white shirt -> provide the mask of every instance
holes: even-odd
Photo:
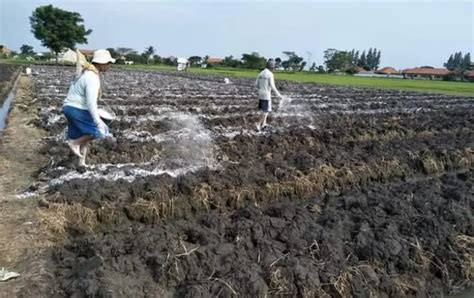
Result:
[[[92,71],[86,70],[81,76],[73,81],[70,86],[68,93],[64,102],[64,106],[71,106],[79,109],[86,110],[90,112],[93,119],[96,124],[100,123],[100,118],[98,112],[97,104],[97,100],[99,95],[100,85],[100,80],[99,75]]]
[[[276,88],[274,80],[274,76],[272,72],[266,68],[262,71],[261,71],[257,78],[255,85],[258,89],[258,96],[260,100],[271,100],[271,90],[272,90],[280,97],[282,96]]]

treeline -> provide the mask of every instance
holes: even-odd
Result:
[[[381,51],[379,50],[370,48],[367,52],[365,50],[360,54],[359,50],[354,49],[350,51],[340,51],[336,49],[331,48],[324,51],[324,63],[326,67],[327,72],[331,72],[330,73],[338,71],[340,72],[355,73],[362,69],[369,71],[370,70],[377,70],[380,64],[381,58]]]
[[[471,69],[471,57],[469,52],[467,53],[463,56],[462,52],[457,52],[455,53],[450,55],[450,56],[447,61],[444,65],[447,69],[458,73],[463,73]]]

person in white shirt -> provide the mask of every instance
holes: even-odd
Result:
[[[274,76],[272,72],[275,68],[275,63],[273,59],[269,59],[264,70],[260,72],[256,80],[255,86],[257,87],[258,91],[258,97],[259,101],[258,108],[262,113],[260,119],[256,124],[257,130],[259,131],[263,129],[267,126],[267,118],[269,113],[272,109],[271,93],[272,89],[278,97],[282,98],[282,96],[276,88],[274,80]]]
[[[93,55],[92,64],[87,64],[85,68],[79,76],[75,78],[71,84],[63,106],[63,112],[67,118],[68,126],[68,145],[75,155],[79,156],[79,166],[85,166],[85,157],[87,153],[87,144],[94,139],[101,138],[108,134],[108,127],[100,117],[97,105],[97,101],[100,93],[100,81],[99,72],[105,72],[110,68],[110,64],[116,62],[111,56],[109,51],[105,50],[96,50]]]

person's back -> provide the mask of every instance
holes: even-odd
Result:
[[[256,83],[258,90],[258,95],[259,99],[264,100],[271,100],[271,97],[272,83],[274,80],[273,73],[268,69],[266,68],[262,71],[261,71],[257,78],[257,82]]]
[[[259,102],[258,107],[262,114],[260,121],[256,123],[256,126],[259,131],[266,126],[266,120],[269,112],[271,112],[272,108],[271,92],[274,91],[278,97],[282,97],[276,88],[274,80],[274,76],[271,70],[275,69],[275,64],[272,58],[267,61],[266,68],[260,72],[255,83],[257,90]]]
[[[89,110],[92,101],[97,101],[98,94],[100,89],[100,80],[99,75],[90,70],[86,70],[80,77],[74,80],[71,84],[66,97],[64,101],[64,106],[71,106],[80,109],[85,110]]]
[[[79,77],[76,77],[70,86],[63,105],[63,112],[68,122],[67,137],[67,143],[73,153],[79,157],[79,166],[85,166],[85,160],[88,149],[88,145],[92,140],[104,137],[110,135],[108,127],[100,117],[98,110],[97,103],[100,91],[100,81],[99,72],[105,72],[110,68],[110,64],[116,62],[111,56],[109,51],[105,50],[96,50],[93,56],[92,63],[85,68],[82,73],[78,73]]]

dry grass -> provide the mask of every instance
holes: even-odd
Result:
[[[431,175],[440,173],[444,167],[442,163],[431,156],[427,155],[429,156],[424,156],[420,158],[421,165],[423,170],[427,175]]]
[[[352,284],[355,280],[361,282],[369,287],[364,275],[359,268],[362,266],[366,266],[365,264],[360,266],[352,266],[347,268],[338,276],[333,284],[334,289],[336,290],[341,297],[350,297],[353,291]]]
[[[156,223],[163,219],[167,218],[174,217],[174,210],[175,210],[173,197],[165,201],[153,200],[146,200],[139,198],[127,208],[129,215],[133,217],[135,220],[139,220],[148,223]]]
[[[229,189],[226,197],[228,198],[228,206],[232,208],[239,208],[243,206],[245,201],[257,202],[257,196],[254,188],[253,187],[249,187],[247,188],[233,188]]]
[[[455,238],[455,242],[458,247],[464,251],[463,255],[464,259],[461,263],[463,271],[463,274],[466,280],[470,280],[474,279],[474,237],[466,235],[460,235]]]
[[[68,228],[90,233],[94,231],[98,224],[97,217],[95,211],[91,209],[78,204],[66,205],[68,204],[51,204],[49,208],[44,210],[39,210],[39,215],[40,223],[43,229],[53,240],[58,241],[64,240],[66,237],[66,232]]]
[[[195,187],[194,191],[194,197],[197,198],[200,203],[204,206],[207,211],[209,211],[211,203],[212,203],[212,196],[213,191],[211,186],[206,183],[202,183]]]
[[[98,209],[97,210],[97,217],[99,221],[103,224],[111,224],[120,225],[123,219],[124,214],[123,214],[122,210],[115,206],[107,202],[104,202],[102,207]]]
[[[416,279],[410,278],[406,278],[402,276],[395,276],[397,277],[392,277],[394,284],[395,297],[405,297],[409,295],[411,293],[415,293],[419,291],[420,287],[420,282]]]
[[[381,160],[379,163],[374,163],[350,166],[346,166],[341,168],[336,168],[331,165],[326,164],[319,167],[306,174],[296,171],[292,178],[288,181],[273,183],[267,183],[265,187],[262,191],[266,197],[275,198],[285,196],[295,196],[302,199],[305,199],[316,193],[319,193],[329,189],[333,190],[337,190],[348,185],[366,184],[371,180],[386,180],[398,177],[403,177],[408,175],[408,166],[402,164],[397,160]]]
[[[270,272],[270,283],[269,288],[270,288],[269,292],[272,296],[277,295],[285,295],[290,294],[288,286],[288,282],[284,276],[280,268],[278,268]]]

